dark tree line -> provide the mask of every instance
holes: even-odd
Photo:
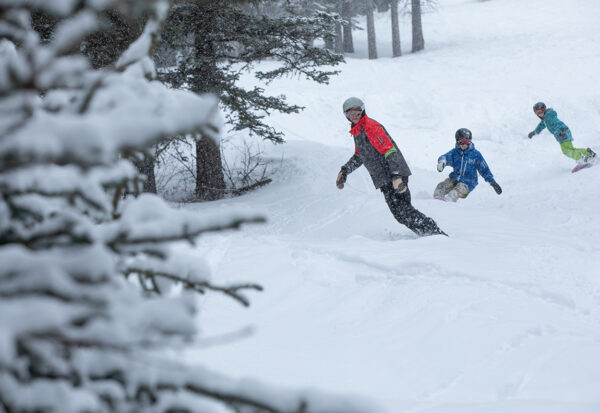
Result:
[[[365,12],[367,19],[368,49],[368,55],[370,59],[377,59],[376,35],[374,24],[374,12],[376,5],[378,10],[385,11],[389,8],[391,22],[392,42],[392,56],[395,57],[401,56],[402,52],[401,50],[399,20],[398,16],[399,12],[399,6],[401,5],[409,10],[411,15],[412,43],[412,53],[417,52],[424,49],[425,45],[422,23],[422,3],[431,3],[431,0],[410,0],[410,5],[408,0],[381,0],[378,2],[375,0],[365,0],[366,7]]]
[[[309,0],[301,2],[302,7],[297,6],[303,13],[320,8],[339,15],[341,20],[336,29],[336,35],[328,47],[338,52],[349,53],[354,53],[353,29],[359,29],[355,17],[361,15],[366,16],[366,27],[368,38],[368,58],[377,59],[377,46],[374,22],[374,12],[390,12],[392,40],[392,57],[401,56],[399,14],[403,10],[411,14],[412,44],[412,52],[416,52],[424,49],[424,38],[422,24],[422,5],[434,5],[436,0],[326,0],[317,2]]]

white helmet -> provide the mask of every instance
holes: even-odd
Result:
[[[343,104],[343,113],[345,114],[349,109],[356,108],[361,108],[364,112],[365,108],[364,102],[360,99],[355,97],[351,97],[347,99],[346,99]]]

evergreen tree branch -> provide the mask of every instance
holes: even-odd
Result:
[[[166,243],[181,240],[186,240],[192,244],[199,235],[209,232],[216,232],[231,229],[238,229],[243,223],[261,223],[266,221],[262,216],[257,218],[239,219],[234,219],[230,224],[223,224],[207,225],[197,229],[191,229],[186,226],[179,231],[168,235],[158,236],[150,236],[136,237],[132,236],[126,231],[120,232],[113,238],[106,241],[106,245],[114,251],[118,251],[124,247],[138,245],[157,243]]]
[[[262,88],[247,90],[238,85],[240,74],[252,68],[252,63],[269,59],[281,63],[278,68],[268,71],[259,71],[254,74],[258,79],[267,82],[288,75],[302,75],[319,83],[327,83],[331,77],[340,71],[324,70],[320,66],[334,66],[343,62],[343,56],[313,45],[315,40],[333,35],[338,18],[325,13],[319,13],[312,17],[274,18],[247,14],[220,0],[209,4],[182,0],[169,16],[162,39],[175,49],[186,50],[193,47],[189,37],[189,28],[194,27],[194,36],[211,46],[205,51],[197,49],[190,53],[185,53],[188,57],[179,63],[178,69],[160,73],[159,78],[175,87],[186,87],[195,92],[211,92],[217,94],[227,110],[226,120],[235,131],[248,130],[252,134],[277,143],[283,142],[284,134],[267,125],[262,119],[273,111],[284,113],[298,113],[304,107],[286,104],[284,96],[266,97]],[[240,46],[234,51],[233,44]],[[212,24],[206,25],[207,18]]]
[[[105,205],[104,205],[89,197],[82,191],[78,189],[66,190],[62,191],[56,190],[48,190],[40,188],[30,188],[19,190],[0,186],[0,188],[7,197],[15,197],[27,195],[38,195],[50,198],[63,198],[71,201],[76,198],[80,199],[93,209],[102,212],[106,211]]]
[[[237,284],[231,285],[224,287],[214,285],[206,281],[193,281],[182,277],[175,274],[162,271],[153,271],[146,269],[133,266],[128,266],[124,271],[124,275],[128,276],[132,274],[141,274],[153,281],[154,277],[160,277],[174,281],[183,284],[185,288],[190,289],[202,294],[207,290],[217,291],[229,296],[243,305],[247,307],[250,303],[248,299],[239,293],[241,290],[248,290],[263,291],[263,287],[258,284],[251,283]],[[161,293],[159,289],[154,283],[155,290],[157,293]]]

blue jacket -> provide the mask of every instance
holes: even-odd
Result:
[[[493,175],[480,152],[476,150],[472,142],[465,150],[460,149],[458,143],[455,148],[438,158],[438,163],[445,158],[447,166],[452,166],[455,170],[448,176],[455,182],[461,182],[467,185],[470,193],[477,185],[478,181],[477,172],[479,172],[486,182],[491,183],[495,182]]]
[[[544,116],[534,131],[535,135],[541,133],[543,129],[547,128],[549,132],[553,134],[556,140],[560,143],[562,143],[573,140],[571,133],[569,129],[562,121],[557,118],[557,114],[555,110],[551,108],[548,108]]]

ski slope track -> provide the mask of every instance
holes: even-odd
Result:
[[[200,362],[232,376],[254,378],[284,387],[304,388],[363,397],[378,405],[377,412],[544,412],[600,412],[600,166],[572,174],[573,161],[562,155],[558,144],[546,130],[529,141],[526,134],[538,125],[531,108],[538,99],[546,102],[571,129],[576,147],[590,147],[600,154],[600,23],[600,0],[439,0],[439,6],[423,16],[426,50],[410,55],[410,16],[401,17],[403,57],[392,59],[388,13],[376,15],[379,60],[366,60],[366,32],[355,32],[355,51],[328,85],[316,85],[300,78],[283,78],[267,86],[270,95],[285,94],[289,101],[307,107],[299,115],[272,114],[270,124],[286,133],[287,144],[265,147],[270,158],[283,160],[271,184],[243,197],[189,206],[199,211],[242,205],[266,213],[265,225],[249,225],[236,232],[207,235],[193,249],[211,265],[214,282],[256,281],[264,286],[264,292],[252,294],[250,309],[215,294],[204,296],[199,320],[205,340],[179,355],[191,363]],[[355,150],[340,106],[349,95],[364,99],[369,116],[383,124],[400,147],[413,173],[409,184],[415,206],[438,223],[449,235],[418,238],[395,221],[363,167],[353,173],[341,192],[334,183],[340,167]],[[434,187],[451,171],[436,172],[437,157],[454,147],[454,131],[462,126],[472,129],[477,150],[481,151],[504,192],[499,197],[483,179],[467,199],[448,204],[432,199]]]

